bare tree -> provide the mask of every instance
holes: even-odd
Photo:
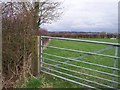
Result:
[[[2,6],[4,16],[6,13],[5,13],[7,9],[7,13],[8,17],[11,15],[10,12],[9,13],[8,15],[8,11],[10,11],[11,11],[10,8],[11,10],[11,6],[13,6],[14,13],[11,14],[13,14],[12,16],[18,14],[16,13],[20,13],[24,10],[27,12],[31,13],[31,16],[32,14],[34,19],[35,17],[37,21],[36,21],[38,26],[40,26],[42,24],[46,23],[50,23],[54,20],[56,20],[60,17],[62,13],[61,8],[62,10],[61,6],[61,2],[49,0],[37,0],[39,1],[35,2],[34,1],[30,3],[31,2],[22,2],[22,3],[20,2],[12,4],[11,2],[3,3],[3,8]]]
[[[59,18],[62,13],[60,10],[61,10],[60,5],[62,4],[59,2],[52,2],[49,0],[41,0],[40,4],[39,15],[39,23],[38,21],[39,25],[46,23],[50,23],[54,20],[58,19],[58,16]]]
[[[60,12],[56,11],[59,9],[60,5],[60,3],[58,2],[53,2],[49,0],[40,0],[40,2],[6,2],[2,3],[2,31],[3,35],[2,39],[3,41],[2,46],[3,44],[2,53],[3,57],[2,61],[3,71],[3,78],[5,82],[4,83],[5,87],[13,87],[17,82],[18,81],[25,78],[29,75],[31,75],[31,70],[30,66],[32,53],[32,48],[31,50],[32,45],[32,41],[31,36],[34,35],[35,32],[39,30],[39,26],[44,23],[49,23],[53,20],[54,20],[60,16]],[[15,83],[13,83],[14,81]]]
[[[39,27],[43,24],[47,23],[51,23],[53,20],[57,20],[62,14],[63,12],[62,11],[61,2],[49,0],[39,0],[36,2],[33,1],[30,6],[27,4],[24,5],[27,7],[29,7],[29,10],[32,15],[33,15],[34,23],[32,24],[34,24],[36,28],[35,29],[39,30]]]

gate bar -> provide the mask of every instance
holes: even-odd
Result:
[[[42,36],[40,34],[40,73],[42,69]]]
[[[67,58],[59,56],[46,53],[42,53],[46,55],[55,57],[68,60],[79,62],[88,64],[88,63],[88,62],[81,61],[74,59]],[[108,67],[103,65],[103,67],[105,67],[106,69],[106,67],[110,69],[120,70],[120,69],[116,68]],[[95,65],[94,63],[90,63],[89,64],[93,65],[94,64]],[[101,66],[100,64],[99,66]],[[64,65],[64,62],[63,63]],[[97,66],[97,63],[96,65]]]
[[[55,66],[57,65],[48,64],[43,62],[44,64],[54,67],[65,70],[75,73],[84,75],[94,78],[106,81],[111,82],[113,82],[117,84],[120,84],[119,82],[114,81],[107,79],[96,76],[95,76],[88,74],[80,72],[74,71],[76,70],[71,70],[63,67]]]
[[[119,46],[120,48],[120,44],[116,43],[104,42],[97,41],[85,40],[78,39],[66,38],[57,37],[45,36],[41,36],[44,38],[48,38],[61,40],[66,40],[70,41],[83,42],[89,43],[102,44],[108,45]]]
[[[101,52],[112,49],[113,47],[114,46],[109,46],[111,47],[107,47],[96,51],[91,52],[94,53],[99,54],[97,53]],[[85,55],[77,57],[78,58],[73,58],[75,59],[79,59],[80,57],[80,59],[85,57],[88,56],[89,56],[89,54],[85,54]]]
[[[75,59],[70,59],[69,60],[78,62],[91,65],[96,66],[98,66],[104,68],[115,70],[119,70],[120,72],[120,69],[119,68],[107,66],[99,64],[92,63],[88,62]],[[65,59],[69,59],[64,57],[63,57],[55,55],[51,55],[51,56],[60,58]],[[65,61],[64,63],[66,63]],[[50,56],[50,55],[49,54],[49,56]]]
[[[119,55],[118,54],[118,47],[116,47],[115,56]],[[116,68],[116,58],[114,58],[114,68]],[[113,75],[112,78],[113,82],[115,79],[115,77]],[[113,70],[113,74],[117,73],[116,72],[116,70]],[[112,86],[115,86],[115,83],[112,83]]]
[[[92,69],[83,67],[82,66],[78,66],[73,64],[68,64],[63,62],[59,62],[62,63],[67,64],[67,65],[75,67],[80,68],[87,70],[88,70],[99,73],[104,74],[111,76],[120,77],[120,76],[108,73],[97,70]],[[48,55],[50,54],[45,54]],[[66,59],[68,58],[63,58]],[[60,61],[55,61],[58,62]],[[70,58],[70,60],[71,60],[71,59]]]
[[[102,84],[92,81],[82,78],[75,76],[62,72],[48,68],[42,68],[48,70],[59,73],[64,75],[69,76],[73,78],[76,78],[77,79],[86,81],[92,83],[105,87],[110,88],[115,88],[113,87]]]
[[[88,85],[78,82],[75,81],[67,78],[64,78],[64,77],[53,74],[42,70],[42,72],[44,72],[45,73],[56,77],[70,82],[80,85],[90,88],[98,90],[102,90],[100,89],[98,89],[94,87]]]
[[[99,67],[108,68],[108,69],[115,69],[115,70],[120,70],[120,69],[115,67],[115,68],[112,67],[106,66],[105,65],[101,65],[101,64],[95,64],[95,63],[85,62],[85,61],[81,61],[76,59],[69,59],[73,61],[77,61],[77,62],[85,63],[85,64],[90,64],[90,65],[99,66]],[[67,59],[65,57],[62,57],[62,58]],[[114,57],[115,59],[116,57]],[[54,56],[54,55],[51,55]],[[55,57],[56,57],[56,54]],[[61,55],[60,58],[61,58]],[[48,46],[49,47],[49,46]],[[51,47],[51,46],[50,47]],[[59,57],[59,56],[58,56]]]
[[[120,58],[120,57],[107,55],[102,54],[98,54],[94,52],[89,52],[77,50],[71,49],[63,48],[52,46],[47,46],[45,47],[56,49],[68,51],[75,52],[88,54],[93,55],[102,56],[112,58],[118,58],[116,59]],[[43,46],[45,46],[44,44]]]

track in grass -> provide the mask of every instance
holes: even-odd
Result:
[[[78,52],[71,52],[63,50],[61,50],[50,48],[46,48],[43,52],[43,63],[44,61],[43,67],[46,67],[42,69],[46,71],[63,77],[74,80],[80,83],[85,84],[98,88],[104,87],[108,87],[108,86],[112,87],[113,83],[112,79],[114,76],[112,76],[113,70],[114,69],[110,69],[113,68],[114,62],[114,58],[111,58],[99,56],[86,54]],[[76,50],[80,50],[89,52],[93,52],[95,53],[109,55],[114,56],[115,54],[115,47],[112,47],[108,45],[94,44],[90,43],[78,42],[69,41],[57,40],[52,40],[49,44],[49,46],[53,46],[55,47],[71,49]],[[107,42],[111,42],[116,43],[117,41],[118,40],[102,39],[92,39],[94,40]],[[113,87],[117,87],[118,83],[118,79],[116,76],[118,76],[118,70],[116,70],[115,74],[115,82],[114,80],[115,86]],[[118,68],[118,59],[116,59],[116,64],[117,62],[116,68]],[[50,54],[55,55],[55,56],[48,55]],[[106,68],[106,66],[109,67],[109,68]],[[103,73],[101,72],[105,72],[105,74]],[[60,82],[59,78],[58,81],[59,82]],[[59,55],[60,57],[60,58],[58,57]],[[79,84],[78,87],[80,87]],[[49,54],[45,54],[46,53],[47,53]],[[95,73],[94,71],[95,69]],[[68,85],[67,87],[69,87]],[[81,87],[83,87],[82,85]],[[100,66],[97,66],[98,65]],[[53,70],[50,70],[51,69]],[[70,76],[71,75],[73,76]]]

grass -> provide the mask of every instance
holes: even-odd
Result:
[[[43,51],[43,62],[54,65],[58,65],[61,67],[65,68],[79,72],[84,73],[95,76],[103,78],[110,80],[112,80],[112,76],[106,75],[99,73],[88,70],[82,69],[84,68],[78,68],[64,64],[60,64],[57,62],[65,62],[66,60],[66,59],[62,59],[57,57],[49,56],[45,54],[44,53],[52,54],[55,55],[64,57],[68,59],[71,59],[78,58],[77,60],[82,61],[88,62],[91,63],[99,64],[111,67],[113,67],[114,59],[112,58],[98,56],[92,55],[85,56],[85,57],[81,59],[77,57],[79,57],[84,55],[86,54],[80,53],[72,52],[61,50],[49,48],[47,48]],[[47,75],[43,73],[41,78],[37,80],[34,80],[34,79],[30,81],[27,87],[47,87],[49,86],[53,88],[83,88],[83,86],[77,85],[64,80],[62,80],[58,78],[52,77],[54,76]],[[57,47],[70,49],[79,50],[90,52],[95,52],[93,51],[101,50],[101,49],[109,47],[108,45],[96,44],[80,42],[67,41],[59,40],[52,40],[49,44],[49,46],[53,46]],[[65,73],[82,78],[99,83],[106,85],[111,86],[111,83],[103,80],[99,80],[94,77],[91,77],[81,74],[74,73],[67,70],[62,70],[64,69],[57,68],[43,64],[43,68],[44,67],[59,71]],[[113,74],[113,70],[111,69],[104,68],[87,64],[86,64],[79,62],[73,61],[69,61],[71,62],[67,62],[67,64],[77,65],[78,66],[87,68],[101,71]],[[65,77],[69,79],[71,79],[84,84],[90,85],[94,87],[101,88],[101,86],[96,84],[91,83],[84,80],[75,79],[75,78],[67,76],[63,74],[58,73],[48,70],[47,70],[44,68],[42,69],[44,70],[53,73],[57,75]],[[114,56],[115,52],[115,48],[114,47],[110,49],[102,52],[99,52],[99,54],[105,54]],[[93,38],[95,39],[86,39],[88,40],[93,40],[97,41],[110,42],[117,43],[117,40],[105,39],[99,39]],[[55,61],[52,61],[44,58],[48,58],[53,60]],[[116,67],[118,68],[118,61],[117,59],[117,63]],[[118,81],[118,79],[116,76],[115,81]],[[117,70],[115,74],[118,75],[118,74]],[[118,85],[114,86],[117,87],[117,86]],[[85,39],[87,38],[83,38]]]
[[[42,82],[42,81],[38,79],[33,78],[31,79],[30,79],[28,84],[27,85],[28,88],[36,88],[40,86],[41,86]]]

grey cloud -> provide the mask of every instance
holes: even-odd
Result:
[[[90,31],[94,30],[99,31],[104,29],[105,31],[106,29],[106,33],[107,32],[111,31],[110,32],[114,31],[112,32],[117,32],[117,23],[118,19],[117,21],[118,14],[117,9],[118,9],[117,4],[118,4],[118,0],[65,0],[64,7],[65,7],[65,11],[63,16],[62,16],[61,20],[60,20],[57,22],[53,22],[53,24],[49,25],[43,25],[44,28],[46,28],[51,31],[60,30],[58,31],[67,30],[80,30],[81,32],[81,29],[86,30],[86,31],[90,29]],[[100,29],[101,28],[103,29]]]

